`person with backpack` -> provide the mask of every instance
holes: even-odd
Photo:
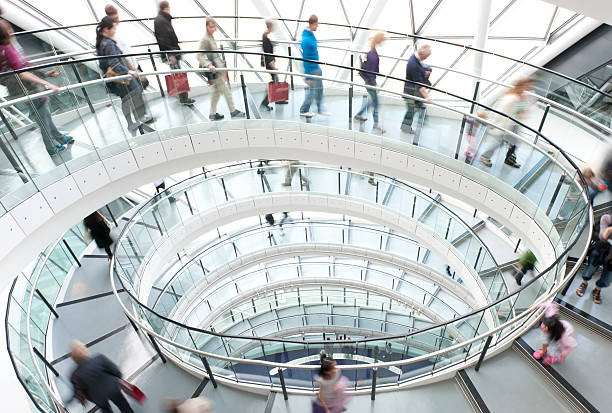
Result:
[[[600,267],[602,269],[601,274],[592,293],[592,298],[595,304],[601,304],[601,289],[609,286],[610,282],[610,274],[612,270],[612,246],[609,241],[612,237],[612,215],[606,214],[601,217],[599,229],[599,234],[593,236],[596,240],[590,247],[587,254],[588,265],[584,270],[582,274],[583,280],[576,291],[576,294],[580,297],[584,296],[589,282]]]
[[[362,106],[358,112],[354,117],[354,119],[364,123],[368,119],[364,116],[370,106],[373,110],[373,117],[374,123],[372,129],[380,133],[386,132],[379,126],[379,114],[378,109],[379,105],[378,96],[378,91],[372,87],[376,87],[376,75],[379,71],[379,56],[377,52],[376,47],[384,41],[385,37],[384,32],[376,32],[371,40],[370,49],[366,55],[366,59],[363,63],[361,68],[369,72],[360,71],[359,73],[365,82],[368,95],[364,96]]]
[[[576,346],[576,342],[574,330],[570,323],[564,320],[559,319],[559,310],[558,303],[551,303],[543,304],[544,310],[544,317],[540,325],[544,343],[540,349],[536,350],[533,354],[534,358],[541,361],[545,365],[550,365],[563,362]]]
[[[29,116],[39,127],[46,150],[51,157],[66,150],[66,144],[74,144],[74,139],[70,136],[61,133],[53,122],[48,106],[48,97],[29,99],[27,104],[29,108]],[[56,70],[51,70],[44,72],[40,69],[30,71],[23,71],[17,74],[6,74],[0,78],[0,83],[6,87],[11,97],[20,97],[25,94],[51,90],[56,94],[60,93],[59,87],[43,79],[43,77],[57,77],[60,73]],[[24,56],[16,49],[12,27],[6,20],[0,18],[0,72],[7,72],[26,68],[31,65]]]

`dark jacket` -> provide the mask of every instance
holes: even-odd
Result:
[[[424,84],[426,83],[425,72],[425,68],[414,53],[409,59],[407,63],[406,70],[406,80],[419,83]],[[410,82],[406,82],[404,86],[404,93],[417,96],[422,95],[417,91],[422,87]]]
[[[107,68],[110,67],[118,74],[127,74],[129,70],[127,63],[124,58],[114,57],[115,58],[101,59],[99,61],[99,66],[103,73],[106,74]],[[97,56],[106,56],[119,55],[123,54],[113,39],[107,37],[103,37],[100,43],[100,46],[97,50]]]
[[[372,49],[366,54],[366,59],[363,63],[363,69],[372,72],[379,73],[379,56],[376,49]],[[368,85],[376,85],[376,79],[377,75],[372,73],[360,72],[361,76]]]
[[[89,400],[99,406],[104,405],[111,395],[121,390],[118,379],[121,378],[121,373],[116,365],[103,355],[97,355],[78,365],[77,369],[72,373],[71,380],[75,390],[75,397],[82,395]]]
[[[178,39],[172,25],[172,16],[166,12],[160,11],[154,20],[154,32],[160,51],[175,50],[180,50]],[[162,58],[166,58],[165,54]]]
[[[85,222],[85,226],[90,233],[96,244],[100,248],[105,248],[112,245],[113,241],[110,235],[110,229],[104,220],[92,223]]]

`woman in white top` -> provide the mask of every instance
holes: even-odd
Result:
[[[313,413],[339,413],[346,411],[346,397],[345,390],[348,384],[348,379],[342,375],[340,371],[336,367],[336,361],[330,358],[324,357],[321,360],[321,366],[318,374],[315,378],[315,381],[319,387],[319,391],[317,397],[313,402]]]
[[[526,111],[526,97],[525,93],[532,88],[534,81],[528,78],[521,78],[516,81],[513,87],[500,98],[496,103],[494,109],[515,119],[523,118]],[[492,166],[491,159],[492,155],[502,144],[504,140],[509,142],[509,146],[504,163],[515,168],[519,168],[520,164],[516,162],[516,139],[508,134],[503,130],[490,126],[488,134],[490,141],[489,146],[483,151],[479,159],[481,163],[488,167]],[[497,113],[491,112],[488,118],[492,125],[495,125],[506,130],[515,131],[517,124],[507,117]]]

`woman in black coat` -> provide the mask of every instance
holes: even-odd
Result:
[[[103,215],[99,212],[95,211],[84,219],[83,222],[86,229],[89,232],[99,248],[103,248],[106,252],[109,258],[112,258],[112,252],[110,246],[114,243],[110,235],[110,229]]]

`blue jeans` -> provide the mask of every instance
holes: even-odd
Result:
[[[49,153],[55,152],[55,145],[54,141],[57,141],[59,145],[64,143],[64,135],[59,132],[53,121],[49,111],[46,98],[41,98],[39,99],[34,99],[28,103],[29,109],[29,115],[38,125],[46,148]]]
[[[605,288],[609,286],[610,282],[610,272],[607,267],[607,264],[603,264],[602,272],[600,277],[596,283],[596,287],[601,288]],[[590,281],[601,265],[594,265],[590,264],[583,270],[582,277],[584,281]]]
[[[369,106],[373,108],[373,113],[374,125],[377,125],[379,120],[378,108],[379,104],[378,99],[378,92],[376,89],[366,88],[369,96],[364,96],[362,106],[356,116],[363,116],[366,112]]]
[[[319,113],[323,111],[322,100],[323,102],[323,83],[321,79],[311,79],[307,78],[308,81],[309,79],[312,83],[307,87],[305,99],[303,103],[300,108],[300,113],[309,112],[312,101],[314,97],[317,107]],[[321,76],[323,71],[319,68],[308,74],[311,74],[317,76]]]

